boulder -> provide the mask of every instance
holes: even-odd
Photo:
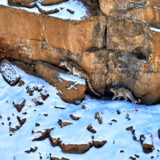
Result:
[[[20,80],[20,78],[21,78],[19,74],[10,62],[6,60],[3,60],[1,63],[0,68],[0,72],[1,72],[4,79],[9,85],[13,86],[17,84]]]
[[[79,78],[78,77],[69,75],[65,73],[61,73],[64,72],[56,67],[53,67],[53,66],[47,63],[41,62],[36,62],[35,69],[38,75],[54,86],[56,87],[59,92],[58,94],[62,99],[63,100],[69,103],[75,103],[80,100],[84,99],[85,95],[86,88],[86,84],[84,80]]]
[[[106,22],[105,17],[101,15],[91,16],[91,17],[81,21],[74,21],[58,19],[53,17],[49,17],[44,15],[39,15],[22,10],[18,10],[10,7],[0,6],[0,18],[1,16],[0,24],[1,22],[0,31],[0,35],[5,38],[5,42],[14,48],[18,47],[20,48],[19,52],[10,55],[9,57],[20,59],[25,61],[34,60],[42,60],[47,61],[51,63],[58,64],[61,56],[78,53],[80,54],[84,51],[92,47],[101,48],[104,46],[104,37],[103,37],[105,30]]]

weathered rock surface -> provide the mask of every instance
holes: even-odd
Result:
[[[98,8],[98,12],[87,19],[80,21],[74,21],[64,20],[26,12],[26,11],[0,6],[0,36],[4,39],[4,43],[10,46],[14,49],[18,48],[20,50],[8,56],[11,58],[17,59],[32,63],[33,60],[42,60],[58,66],[59,62],[62,57],[67,57],[74,60],[79,65],[88,73],[93,89],[99,93],[108,95],[110,92],[110,88],[115,86],[128,88],[129,90],[133,91],[135,97],[142,99],[142,103],[153,104],[160,101],[160,82],[158,79],[160,78],[159,67],[159,53],[160,47],[159,45],[160,33],[153,30],[155,26],[157,31],[160,26],[160,4],[158,0],[153,1],[149,0],[131,1],[123,0],[110,1],[112,0],[100,0],[93,3]],[[57,85],[57,88],[63,92],[66,92],[65,96],[60,95],[64,100],[72,102],[71,97],[77,94],[76,91],[68,93],[64,86],[69,86],[68,82],[63,81]],[[91,6],[93,1],[89,0],[85,2]],[[100,8],[102,13],[99,12],[99,6]],[[67,94],[69,98],[65,98]],[[62,91],[62,84],[64,90]]]
[[[35,69],[38,75],[45,79],[48,82],[57,88],[59,91],[58,95],[65,101],[69,103],[75,103],[77,101],[84,99],[85,95],[86,88],[86,84],[84,82],[83,84],[76,81],[70,81],[69,79],[65,79],[65,75],[64,73],[60,73],[63,71],[49,64],[40,62],[36,62]],[[59,73],[60,74],[64,74],[64,77],[60,77]],[[70,75],[66,75],[66,77],[68,76]]]
[[[3,60],[1,63],[0,68],[0,72],[1,72],[4,79],[9,85],[13,86],[17,84],[20,80],[21,77],[20,76],[16,70],[14,68],[10,62],[6,60]]]
[[[159,9],[160,5],[159,0],[134,0],[136,1],[128,0],[118,0],[114,1],[110,0],[99,0],[100,4],[100,7],[103,13],[107,15],[107,16],[118,17],[121,19],[132,19],[133,21],[137,21],[147,23],[159,23],[160,17],[160,13],[158,7]]]

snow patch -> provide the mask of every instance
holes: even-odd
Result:
[[[74,76],[67,74],[63,73],[59,73],[59,77],[67,81],[75,82],[75,84],[85,85],[85,80],[81,78],[77,77],[79,76]],[[73,86],[72,85],[72,87],[73,87]]]
[[[153,27],[149,27],[150,29],[151,30],[155,32],[160,32],[160,28]]]

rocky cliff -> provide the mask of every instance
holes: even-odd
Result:
[[[67,20],[56,18],[42,12],[38,14],[28,12],[18,8],[17,6],[35,4],[29,8],[37,7],[36,0],[29,2],[22,0],[12,1],[9,2],[16,7],[12,8],[11,6],[0,6],[0,38],[3,38],[3,43],[10,46],[10,48],[18,50],[17,51],[8,55],[9,58],[21,60],[27,63],[33,63],[33,61],[44,61],[56,66],[59,66],[60,59],[64,57],[71,59],[85,70],[89,76],[93,89],[103,95],[107,95],[111,92],[109,90],[111,86],[125,87],[133,91],[135,97],[141,98],[143,103],[152,104],[159,102],[160,98],[160,75],[159,71],[160,67],[159,63],[160,49],[159,43],[160,41],[160,2],[157,0],[114,0],[116,1],[108,0],[91,1],[91,0],[83,1],[88,9],[88,16],[81,19],[83,20]],[[56,0],[45,0],[41,7],[61,2]],[[76,14],[76,10],[66,9],[72,15]]]

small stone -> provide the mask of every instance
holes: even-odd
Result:
[[[158,131],[158,136],[160,139],[160,128]]]
[[[37,127],[41,125],[39,123],[35,123],[36,128]]]
[[[17,115],[17,119],[21,127],[26,121],[26,118],[22,119],[18,116]]]
[[[18,86],[20,86],[20,87],[24,85],[26,83],[22,80],[20,80]]]
[[[80,117],[77,117],[72,114],[70,114],[70,116],[73,120],[77,120],[76,121],[80,119]]]
[[[133,130],[133,126],[130,126],[125,129],[128,131],[132,131]]]
[[[26,100],[25,99],[19,104],[15,104],[14,100],[13,103],[13,104],[15,108],[16,108],[18,112],[21,112],[22,108],[25,106]]]
[[[91,132],[92,133],[96,133],[96,130],[92,128],[94,127],[92,125],[88,125],[87,128],[87,130]]]
[[[150,144],[144,144],[142,145],[144,153],[149,153],[153,152],[154,148],[155,149],[154,145]]]
[[[117,110],[117,114],[120,115],[121,113],[121,111]]]
[[[29,148],[31,149],[25,151],[26,153],[37,152],[35,151],[39,148],[36,146],[34,147]]]
[[[62,128],[66,126],[74,124],[71,122],[67,122],[63,121],[60,119],[59,118],[58,123],[61,127]]]

